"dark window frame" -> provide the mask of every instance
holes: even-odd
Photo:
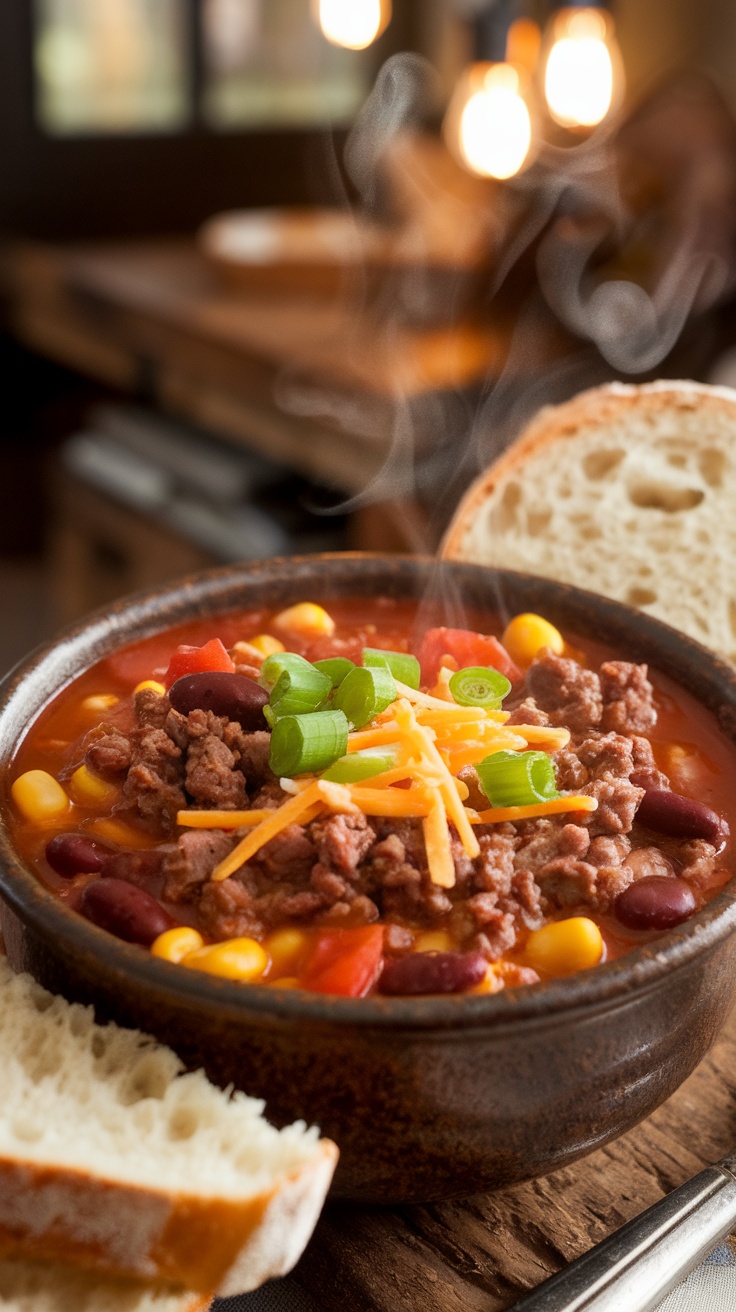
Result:
[[[201,0],[186,0],[191,60],[193,117],[182,131],[130,134],[86,134],[53,137],[41,129],[36,112],[33,58],[34,20],[31,0],[1,0],[0,11],[0,232],[53,240],[103,238],[192,231],[211,213],[234,207],[322,202],[329,200],[329,159],[334,139],[339,145],[345,133],[321,129],[215,130],[203,122],[199,110],[204,74],[200,24]],[[421,0],[394,0],[394,19],[376,46],[379,62],[398,49],[418,48]]]

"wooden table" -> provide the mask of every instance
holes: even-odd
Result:
[[[407,404],[417,418],[415,438],[420,447],[432,438],[422,426],[422,405],[427,399],[473,388],[500,371],[507,335],[471,320],[448,327],[423,328],[388,322],[348,297],[311,301],[301,297],[252,295],[229,289],[190,240],[113,245],[60,247],[16,243],[4,254],[4,277],[12,331],[29,347],[92,378],[155,402],[165,409],[279,461],[308,477],[348,493],[363,489],[381,468],[394,440],[397,414]]]
[[[711,1162],[732,1151],[736,1142],[736,1013],[711,1052],[685,1084],[645,1122],[616,1141],[554,1175],[494,1194],[422,1207],[364,1208],[336,1203],[329,1205],[296,1272],[324,1312],[479,1312],[505,1312],[527,1291]]]

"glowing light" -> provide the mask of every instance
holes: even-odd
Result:
[[[478,175],[504,180],[515,176],[528,160],[532,141],[532,123],[529,110],[521,91],[519,72],[511,64],[472,65],[461,79],[450,106],[445,124],[445,136],[450,147],[466,168]]]
[[[545,95],[551,116],[560,125],[573,128],[590,128],[600,123],[608,114],[621,87],[620,60],[611,25],[605,14],[595,9],[569,9],[561,12],[555,20],[544,76]]]
[[[318,22],[324,36],[333,44],[353,50],[362,50],[371,45],[385,29],[391,18],[391,0],[317,0],[316,8]]]

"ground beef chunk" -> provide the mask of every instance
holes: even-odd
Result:
[[[251,890],[238,873],[219,883],[205,884],[199,904],[199,918],[203,929],[207,936],[216,941],[233,938],[260,936],[264,930],[264,925],[257,915]]]
[[[122,851],[113,853],[107,858],[102,873],[103,877],[120,879],[142,888],[156,896],[160,895],[160,880],[168,848],[158,847],[150,850],[134,851]]]
[[[258,731],[247,734],[241,732],[241,740],[238,744],[238,753],[239,765],[246,779],[249,790],[259,789],[275,779],[268,765],[270,748],[270,733],[266,731]]]
[[[273,777],[268,781],[251,797],[251,805],[253,809],[276,809],[287,799],[278,779]]]
[[[141,818],[169,832],[175,825],[177,812],[185,807],[187,803],[183,788],[183,765],[181,749],[169,738],[163,728],[143,727],[133,733],[133,762],[128,772],[123,791],[125,799],[136,806]]]
[[[678,857],[682,864],[681,876],[694,887],[704,891],[721,886],[728,877],[724,870],[720,868],[715,847],[701,839],[695,839],[682,844],[678,851]]]
[[[191,830],[180,836],[177,842],[166,851],[163,862],[164,885],[163,890],[163,899],[177,903],[195,901],[203,885],[208,881],[215,866],[226,857],[238,840],[237,836],[214,830]]]
[[[86,762],[93,771],[104,778],[115,777],[127,771],[132,763],[133,755],[132,746],[129,738],[117,731],[103,734],[89,745],[85,755]]]
[[[670,782],[668,778],[656,765],[651,743],[647,738],[636,735],[630,737],[634,769],[631,775],[631,780],[636,786],[646,789],[669,790]]]
[[[544,818],[519,825],[521,844],[513,857],[516,870],[532,876],[541,892],[543,906],[573,906],[591,896],[595,888],[595,868],[586,862],[590,839],[589,832],[583,826],[565,822],[564,818]]]
[[[372,923],[379,919],[380,911],[374,902],[366,896],[361,894],[355,894],[351,891],[349,896],[336,902],[326,911],[318,916],[318,923],[326,925],[334,925],[351,928]]]
[[[508,722],[509,725],[520,724],[547,727],[551,722],[546,712],[539,707],[533,697],[527,697],[511,709]]]
[[[653,688],[647,677],[647,666],[619,661],[608,661],[601,665],[599,674],[603,703],[601,726],[604,731],[644,734],[656,724],[657,715],[653,702]]]
[[[303,825],[293,824],[286,827],[259,850],[253,861],[271,881],[288,882],[308,879],[311,870],[317,859],[317,848]]]
[[[352,874],[376,840],[375,832],[364,815],[335,814],[322,819],[315,820],[310,827],[310,839],[315,843],[319,861],[324,865],[347,875]]]
[[[171,708],[167,694],[160,694],[151,689],[144,689],[135,694],[135,711],[137,724],[141,728],[155,728],[162,729]]]
[[[596,868],[587,862],[567,857],[551,861],[539,870],[536,877],[540,887],[546,908],[567,908],[574,907],[584,902],[590,903],[595,897],[597,877]]]
[[[515,946],[517,934],[512,914],[501,910],[497,908],[489,914],[484,921],[482,930],[475,935],[470,944],[471,949],[479,951],[491,962],[498,960]]]
[[[514,874],[514,857],[518,840],[515,834],[498,832],[501,827],[490,827],[477,831],[480,853],[475,869],[474,884],[482,891],[495,893],[498,897],[507,895],[510,891]],[[503,826],[503,830],[512,830],[512,826]]]
[[[548,649],[544,649],[544,654],[533,662],[527,674],[527,689],[539,707],[548,714],[550,725],[569,728],[573,736],[585,734],[601,725],[602,699],[600,682],[597,674],[580,666],[576,661],[557,656]]]
[[[235,767],[236,759],[229,747],[219,738],[213,734],[208,734],[203,738],[192,742],[187,755],[185,779],[186,791],[197,806],[224,810],[244,809],[247,802],[246,784],[243,774]]]
[[[584,790],[586,794],[595,797],[598,803],[598,810],[588,814],[583,821],[592,836],[615,834],[628,834],[631,830],[637,809],[643,796],[643,790],[632,785],[628,779],[620,779],[610,776],[592,783]]]
[[[526,821],[516,826],[522,841],[514,857],[514,865],[517,870],[529,870],[535,875],[548,864],[563,858],[585,860],[590,843],[590,833],[583,826],[567,822],[565,816]]]

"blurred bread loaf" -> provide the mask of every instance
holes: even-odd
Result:
[[[444,557],[522,570],[566,581],[634,605],[681,630],[730,659],[736,660],[736,390],[682,381],[664,381],[637,386],[616,383],[588,391],[559,406],[544,408],[515,442],[468,490],[442,543]]]
[[[14,975],[5,959],[0,962],[0,1255],[66,1262],[115,1275],[183,1286],[204,1295],[244,1293],[293,1268],[310,1237],[333,1174],[338,1149],[300,1123],[278,1132],[263,1118],[263,1104],[243,1094],[219,1091],[201,1072],[186,1073],[175,1054],[139,1032],[95,1024],[92,1010],[50,995],[26,975]],[[151,1295],[150,1312],[171,1312],[162,1294],[157,1302]]]
[[[0,1312],[207,1312],[211,1299],[165,1286],[153,1290],[128,1279],[105,1276],[55,1263],[46,1263],[15,1258],[0,1260]]]

